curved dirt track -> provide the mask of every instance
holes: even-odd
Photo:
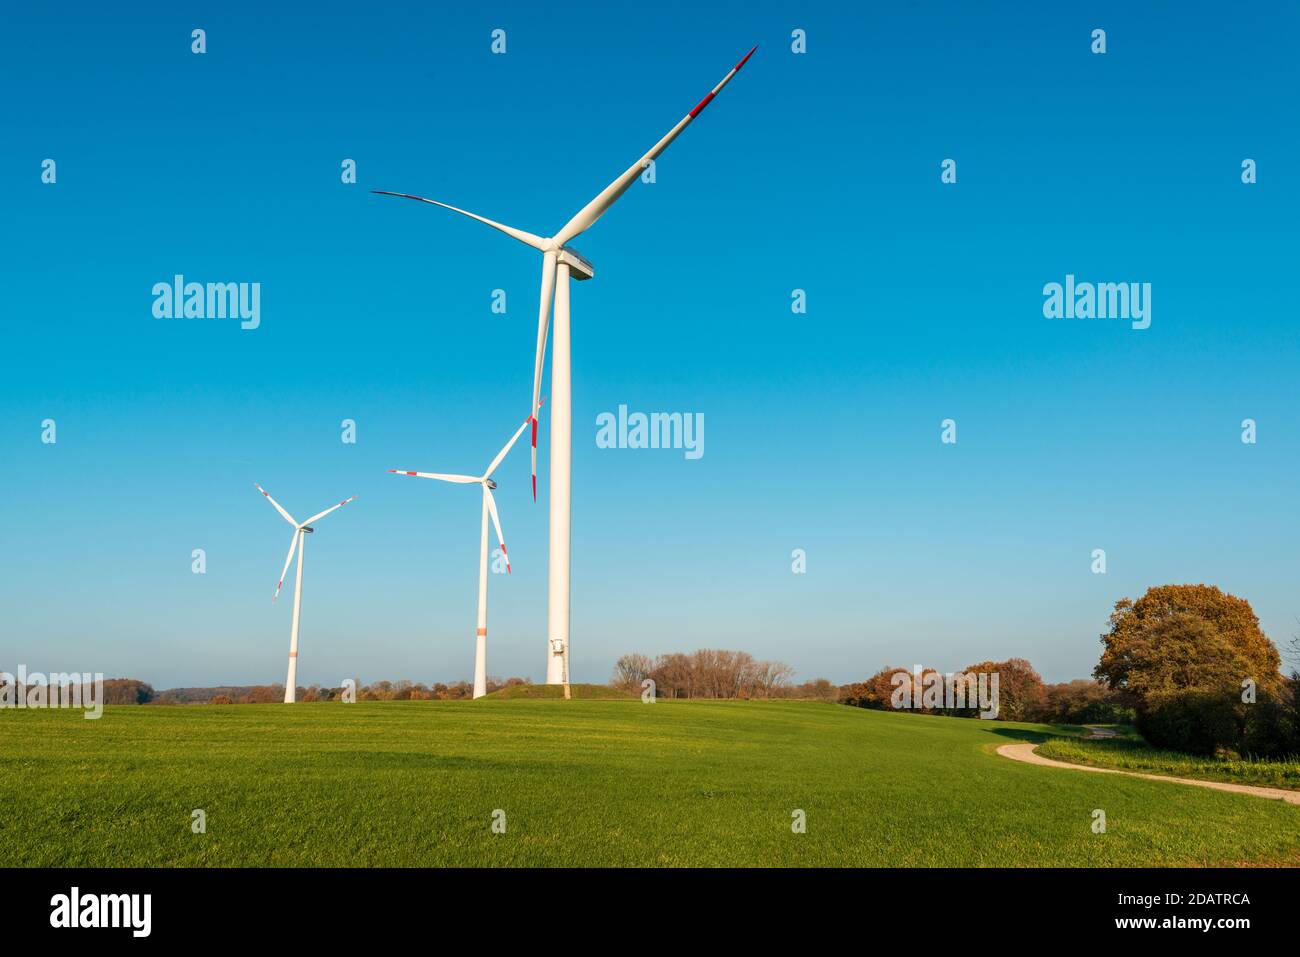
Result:
[[[1170,782],[1250,795],[1283,801],[1300,806],[1300,792],[1284,789],[1183,778],[1087,766],[1058,761],[1043,757],[1036,753],[1036,744],[1027,742],[1000,745],[996,750],[998,754],[1006,758],[1036,765],[1099,773],[1118,774],[1150,780]]]

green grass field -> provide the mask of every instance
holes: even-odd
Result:
[[[1153,748],[1139,739],[1100,740],[1052,739],[1040,746],[1037,752],[1042,756],[1066,762],[1147,773],[1300,790],[1300,759],[1266,760],[1201,757]]]
[[[564,690],[562,685],[537,684],[528,685],[509,685],[490,693],[487,697],[493,700],[564,699]],[[627,700],[640,697],[605,685],[581,684],[571,684],[570,691],[572,699]]]
[[[808,702],[641,702],[538,700],[108,708],[98,722],[71,711],[6,711],[0,714],[0,831],[8,865],[645,865],[1104,865],[1300,864],[1300,807],[1191,787],[1024,765],[993,754],[997,745],[1050,730],[1039,726],[883,713]],[[191,811],[206,810],[207,834],[191,833]],[[1106,811],[1107,833],[1092,833],[1093,809]],[[807,832],[791,833],[793,810],[806,811]],[[506,834],[492,833],[493,811],[505,811]]]

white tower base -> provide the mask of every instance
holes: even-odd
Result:
[[[486,651],[487,617],[488,563],[489,529],[488,491],[486,484],[483,488],[481,526],[481,548],[479,574],[479,585],[473,694],[474,699],[482,697],[486,694]]]
[[[284,703],[296,703],[296,679],[301,600],[302,596],[303,565],[305,546],[305,532],[299,531],[299,540],[291,631],[291,644],[289,654]]]
[[[562,259],[557,266],[554,305],[554,331],[552,349],[550,456],[547,675],[547,684],[568,684],[567,665],[570,629],[571,480],[572,448],[571,356],[570,343],[570,264]]]

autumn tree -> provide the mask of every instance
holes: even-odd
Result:
[[[135,679],[117,678],[103,681],[104,704],[145,704],[155,699],[157,695],[153,687],[145,682]]]
[[[1116,603],[1108,632],[1102,635],[1103,653],[1094,673],[1135,708],[1139,730],[1155,745],[1209,755],[1220,749],[1271,753],[1281,748],[1281,731],[1270,729],[1285,691],[1278,650],[1262,631],[1249,602],[1209,585],[1169,585],[1150,588],[1137,602],[1125,598]]]
[[[997,717],[1002,720],[1017,721],[1033,720],[1041,708],[1044,694],[1044,682],[1028,660],[1021,658],[1012,658],[1001,662],[986,661],[968,666],[963,672],[970,674],[998,674]]]
[[[1105,648],[1093,675],[1131,697],[1135,704],[1154,691],[1199,687],[1235,678],[1237,686],[1246,677],[1274,691],[1280,686],[1280,654],[1263,632],[1249,602],[1208,585],[1168,585],[1150,588],[1139,600],[1120,599],[1110,617],[1110,630],[1100,638]]]
[[[781,686],[778,695],[775,691],[772,696],[784,696],[816,700],[831,703],[837,703],[839,696],[839,688],[826,678],[819,678],[793,686]]]
[[[908,677],[899,681],[913,682],[909,669],[887,666],[862,682],[849,685],[841,689],[840,703],[876,710],[893,710],[891,701],[894,690],[900,686],[895,683],[893,676],[898,672]]]

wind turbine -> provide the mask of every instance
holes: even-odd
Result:
[[[482,508],[480,546],[479,582],[473,698],[478,699],[486,694],[486,660],[489,518],[494,526],[502,554],[506,561],[508,574],[511,568],[503,537],[498,512],[492,491],[497,487],[491,476],[527,427],[536,420],[532,414],[523,423],[491,462],[482,476],[476,476],[396,470],[388,470],[390,473],[432,479],[459,484],[479,484],[482,489]]]
[[[532,407],[532,496],[536,499],[537,416],[549,319],[553,298],[555,329],[552,353],[551,392],[553,400],[550,466],[548,625],[547,683],[569,684],[572,423],[570,339],[570,279],[581,281],[594,278],[594,266],[567,244],[593,225],[734,77],[757,48],[752,48],[688,114],[667,132],[653,147],[588,203],[551,237],[541,237],[441,202],[409,194],[378,190],[371,192],[416,200],[439,206],[481,222],[543,253]]]
[[[313,516],[300,524],[273,498],[256,482],[255,486],[285,520],[295,528],[288,554],[272,601],[277,600],[290,564],[296,551],[298,558],[295,582],[290,645],[284,703],[294,703],[296,699],[296,678],[303,568],[303,552],[305,548],[305,535],[314,532],[312,524],[337,509],[354,500],[355,495]]]

